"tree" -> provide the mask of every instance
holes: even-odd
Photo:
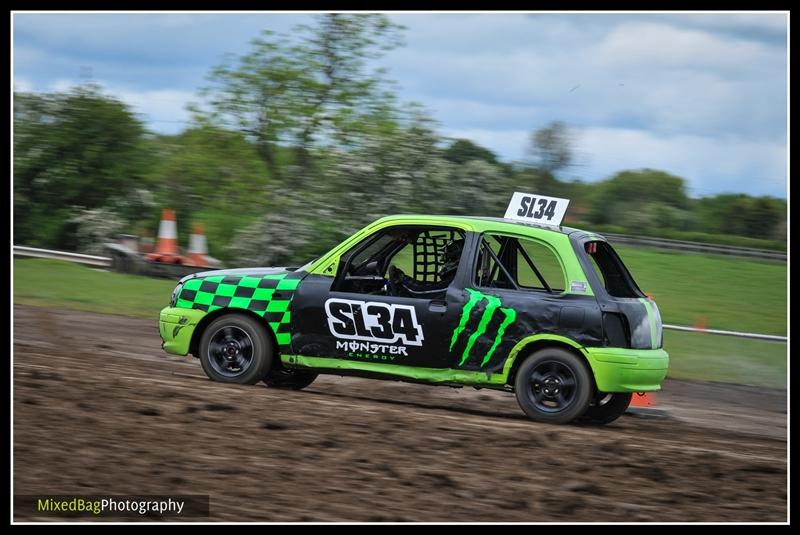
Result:
[[[271,198],[267,189],[271,182],[265,164],[259,157],[257,148],[246,140],[241,133],[206,125],[191,127],[176,136],[159,136],[147,143],[154,162],[146,177],[159,206],[176,209],[180,241],[184,244],[193,223],[205,223],[210,253],[223,259],[228,236],[260,214],[270,209],[279,209],[279,202]],[[149,221],[151,231],[156,231],[157,217]]]
[[[538,194],[559,197],[566,197],[568,184],[560,181],[551,172],[535,168],[523,168],[515,170],[513,181],[515,185],[515,190],[533,192]]]
[[[511,190],[505,170],[502,166],[472,159],[460,165],[444,159],[441,141],[430,118],[420,108],[410,107],[392,128],[371,134],[361,133],[351,150],[331,149],[320,156],[320,164],[325,170],[325,179],[312,181],[301,191],[289,188],[275,193],[282,201],[275,211],[268,211],[234,237],[231,253],[238,263],[287,264],[297,265],[321,254],[368,223],[382,216],[398,213],[488,215],[502,216]],[[297,166],[286,170],[286,177],[297,178],[304,170]]]
[[[444,198],[448,200],[448,213],[471,216],[487,216],[502,217],[505,211],[505,206],[510,199],[513,192],[509,186],[505,175],[500,167],[481,160],[471,160],[461,165],[455,166],[452,171],[449,186],[446,190],[442,192]]]
[[[591,221],[599,224],[618,223],[624,220],[633,221],[638,220],[631,214],[635,212],[648,212],[647,204],[652,203],[659,203],[681,210],[687,210],[690,206],[683,179],[662,171],[649,169],[621,171],[609,179],[597,185],[597,190],[592,200]],[[670,220],[679,221],[683,219],[681,215],[670,212]]]
[[[487,162],[491,164],[498,164],[496,155],[491,151],[467,139],[456,139],[444,152],[444,158],[456,164],[463,164],[472,160],[478,160]]]
[[[310,164],[309,150],[318,143],[331,144],[347,143],[349,130],[359,124],[359,117],[374,110],[376,102],[385,101],[382,71],[369,71],[366,64],[399,45],[399,27],[382,14],[340,14],[330,13],[319,16],[315,26],[298,26],[293,33],[298,37],[293,41],[269,32],[254,41],[252,51],[240,58],[238,65],[227,64],[214,69],[210,77],[212,84],[202,92],[210,98],[212,112],[207,119],[222,125],[235,127],[254,141],[272,176],[278,176],[280,168],[278,157],[280,144],[295,146],[296,162],[307,170]]]
[[[702,200],[704,221],[717,232],[747,236],[757,238],[769,238],[773,236],[776,229],[785,217],[786,207],[785,202],[765,197],[754,198],[743,194],[727,194],[708,198]]]
[[[264,193],[264,188],[269,182],[269,175],[255,148],[240,133],[207,126],[189,128],[175,136],[162,136],[148,144],[158,156],[147,177],[160,201],[171,202],[177,208],[179,203],[198,210],[209,206],[217,206],[221,203],[233,206],[251,206],[253,210],[258,209],[258,196]]]
[[[766,197],[759,197],[751,200],[749,210],[744,219],[748,232],[745,234],[752,237],[768,239],[772,237],[777,226],[782,222],[785,217],[785,207],[779,200]]]
[[[293,191],[278,192],[286,201],[288,210],[269,212],[257,218],[231,236],[228,253],[239,266],[278,266],[301,265],[314,257],[304,255],[310,244],[320,244],[319,236],[314,233],[312,222],[307,218],[298,218],[294,215],[300,210],[302,202]]]
[[[570,166],[573,160],[573,140],[571,132],[563,122],[556,121],[532,133],[530,141],[529,152],[540,170],[553,174]]]
[[[75,249],[82,253],[96,255],[104,255],[104,243],[112,242],[116,237],[125,228],[126,222],[118,216],[116,212],[102,208],[83,210],[68,222],[75,226]]]
[[[326,162],[325,189],[323,196],[327,202],[334,198],[343,206],[361,206],[355,225],[359,226],[377,217],[400,212],[428,213],[441,211],[446,205],[444,193],[453,186],[448,183],[451,164],[441,157],[441,150],[438,146],[441,139],[434,130],[430,118],[416,107],[406,110],[396,127],[377,135],[360,135],[357,145],[351,150],[335,149]],[[346,227],[352,224],[353,214],[345,212],[345,218],[352,221],[341,223]]]
[[[101,93],[98,86],[89,84],[64,93],[42,94],[14,93],[14,170],[15,240],[20,243],[57,247],[69,242],[71,232],[67,221],[80,209],[99,208],[141,186],[141,176],[146,164],[141,147],[145,132],[142,125],[125,104]]]
[[[705,197],[697,200],[695,210],[697,214],[699,223],[698,229],[704,232],[734,234],[758,238],[785,239],[785,226],[787,214],[787,205],[785,200],[766,197],[755,198],[744,194],[721,194],[713,196]]]

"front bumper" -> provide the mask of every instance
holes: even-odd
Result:
[[[602,392],[643,392],[660,390],[662,382],[667,374],[669,359],[667,352],[662,349],[593,348],[587,347],[585,351],[593,372],[598,390]]]
[[[193,333],[198,323],[207,313],[201,310],[181,308],[167,307],[160,312],[159,325],[159,332],[163,342],[161,347],[168,353],[179,355],[188,355]]]

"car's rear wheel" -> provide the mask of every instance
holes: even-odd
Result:
[[[585,363],[576,355],[566,350],[558,348],[545,348],[532,354],[522,363],[515,377],[515,391],[518,402],[523,411],[533,420],[550,423],[566,423],[581,417],[588,408],[594,386],[590,373]]]
[[[263,379],[270,368],[273,360],[273,346],[264,326],[253,318],[239,314],[226,314],[212,321],[203,332],[200,342],[200,359],[203,369],[209,378],[216,381],[243,384],[254,384]]]
[[[632,397],[632,393],[598,393],[593,402],[581,418],[581,422],[602,425],[610,423],[614,421],[624,414],[630,404]]]
[[[280,368],[276,368],[268,374],[264,381],[269,387],[276,388],[282,388],[296,390],[300,390],[312,384],[319,374],[304,370],[292,370]]]

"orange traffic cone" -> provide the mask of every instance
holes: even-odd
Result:
[[[179,264],[182,260],[179,254],[177,239],[177,232],[175,212],[169,208],[162,211],[162,217],[159,228],[158,241],[154,252],[147,255],[146,258],[153,261],[174,264]]]
[[[638,393],[634,393],[631,400],[630,407],[654,407],[656,403],[655,402],[655,394],[651,392],[646,392],[642,393],[640,392]]]
[[[656,407],[656,400],[655,393],[651,392],[639,392],[633,394],[628,408],[626,412],[635,416],[647,418],[661,418],[670,416],[667,410]]]
[[[696,330],[702,331],[706,331],[708,326],[707,317],[703,315],[699,315],[701,316],[697,316],[695,322],[694,326]]]
[[[206,239],[202,225],[198,224],[194,224],[190,238],[189,257],[185,263],[192,266],[201,267],[208,267],[207,248]]]

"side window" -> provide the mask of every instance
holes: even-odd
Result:
[[[551,293],[563,292],[565,285],[565,277],[560,262],[551,249],[536,240],[496,235],[485,235],[482,242],[476,266],[475,282],[476,286],[524,290],[539,290]]]
[[[546,289],[545,283],[555,292],[564,292],[566,278],[561,265],[554,252],[549,248],[535,240],[519,239],[517,253],[518,281],[521,287],[542,290]],[[539,272],[537,276],[536,269]]]
[[[387,273],[387,295],[425,299],[442,299],[455,277],[463,252],[465,241],[465,234],[459,230],[443,228],[419,228],[412,240],[390,257]]]
[[[462,255],[465,238],[463,231],[449,228],[409,226],[399,226],[387,229],[366,239],[341,256],[339,275],[334,283],[337,291],[405,297],[438,298],[445,293],[454,277]]]
[[[488,235],[483,238],[479,251],[475,277],[475,285],[482,287],[507,288],[515,289],[514,276],[513,277],[514,266],[508,260],[509,249],[513,247],[514,238]]]
[[[353,256],[349,263],[348,273],[352,275],[357,275],[363,273],[370,262],[379,258],[382,252],[391,247],[391,245],[399,240],[398,236],[388,233],[384,233],[365,247],[359,250],[360,244],[343,256],[341,261],[346,262]]]
[[[416,282],[424,284],[436,284],[444,282],[443,278],[454,274],[453,268],[457,266],[460,259],[462,247],[458,244],[463,244],[464,236],[461,232],[453,230],[421,230],[416,237],[401,249],[391,258],[390,263]]]
[[[400,269],[405,273],[413,273],[414,269],[414,249],[412,244],[406,244],[391,260],[391,264]]]

